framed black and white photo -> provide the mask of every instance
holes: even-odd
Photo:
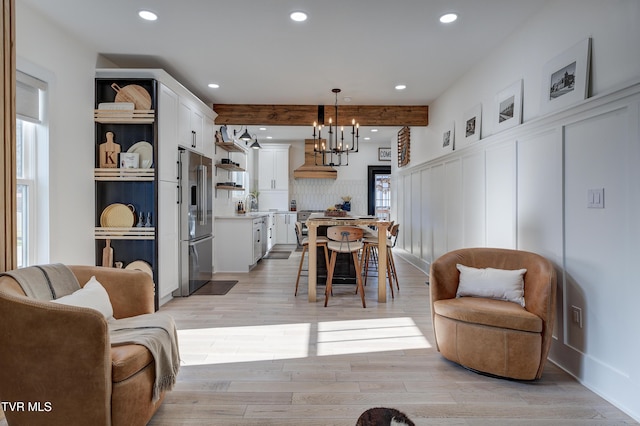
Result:
[[[463,118],[464,134],[464,138],[465,142],[470,143],[480,140],[481,128],[481,122],[482,118],[481,116],[482,108],[482,104],[478,104],[472,108],[465,113]]]
[[[508,128],[514,127],[522,122],[522,104],[523,80],[520,79],[499,92],[496,96],[495,120],[494,125],[495,131],[498,132]]]
[[[541,99],[541,113],[546,113],[572,105],[587,98],[589,94],[589,82],[591,39],[587,38],[552,59],[544,66]]]
[[[378,150],[378,160],[381,161],[391,161],[391,148],[385,148],[379,147]]]
[[[450,122],[443,131],[442,136],[442,149],[445,151],[453,151],[455,148],[455,122]]]

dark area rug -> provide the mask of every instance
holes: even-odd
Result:
[[[193,293],[192,295],[224,295],[239,281],[235,280],[212,280],[207,283]]]
[[[277,251],[271,250],[268,254],[262,258],[265,259],[287,259],[291,256],[291,251]]]

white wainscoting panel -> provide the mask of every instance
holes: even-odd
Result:
[[[506,141],[505,143],[489,147],[486,151],[486,247],[516,248],[516,187],[517,181],[516,158],[516,149],[515,142]]]

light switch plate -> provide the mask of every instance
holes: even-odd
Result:
[[[587,208],[604,208],[604,188],[594,188],[592,189],[588,189],[587,202]]]

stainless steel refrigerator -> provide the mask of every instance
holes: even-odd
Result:
[[[213,272],[213,226],[212,159],[180,147],[179,151],[180,231],[180,277],[181,281],[179,289],[173,293],[177,296],[188,296],[211,280]]]

